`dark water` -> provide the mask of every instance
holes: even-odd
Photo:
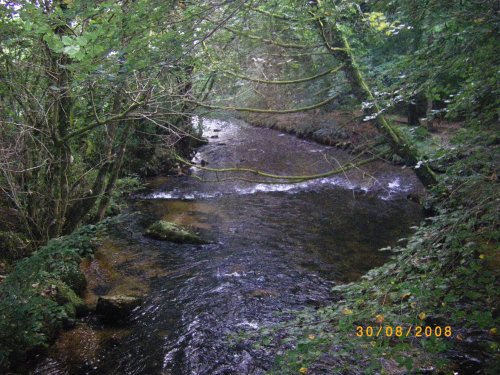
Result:
[[[34,373],[41,374],[262,374],[269,368],[276,353],[256,350],[249,344],[228,345],[228,335],[240,330],[251,332],[289,318],[292,310],[322,306],[332,301],[329,291],[335,283],[355,280],[368,270],[385,262],[388,254],[376,250],[393,244],[422,219],[421,208],[405,199],[407,194],[422,189],[410,171],[376,162],[364,168],[317,180],[295,184],[266,184],[233,180],[216,183],[204,183],[187,176],[160,178],[150,181],[151,191],[132,202],[132,210],[144,213],[118,229],[100,251],[117,270],[118,276],[109,277],[94,288],[97,294],[118,294],[133,290],[147,293],[145,303],[133,312],[130,324],[109,330],[93,319],[81,323],[95,342],[105,342],[94,350],[80,350],[87,338],[74,334],[70,340],[77,341],[78,360],[63,344],[57,345]],[[200,150],[194,160],[208,162],[208,167],[251,167],[282,175],[309,175],[334,169],[351,157],[345,153],[270,130],[253,128],[240,122],[205,121],[206,133],[212,141]],[[207,245],[177,245],[146,239],[141,233],[150,221],[161,218],[191,226],[213,242]],[[234,178],[236,174],[199,172],[194,175],[209,180]],[[256,178],[241,174],[242,178]]]

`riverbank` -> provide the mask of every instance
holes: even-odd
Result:
[[[103,231],[113,219],[94,225],[84,226],[68,236],[52,240],[24,260],[17,262],[14,269],[0,285],[0,370],[7,372],[19,366],[21,371],[35,354],[45,350],[63,328],[68,328],[75,324],[75,319],[87,311],[87,307],[80,296],[85,290],[87,282],[83,273],[80,269],[80,265],[84,258],[91,256],[97,246],[93,241],[98,233]]]
[[[367,147],[381,139],[375,128],[368,123],[362,123],[362,113],[354,113],[337,111],[335,112],[328,112],[318,110],[314,111],[286,114],[241,113],[237,116],[255,126],[269,128],[295,135],[300,138],[308,139],[324,145],[333,146],[346,150],[354,150],[363,146]]]
[[[102,249],[97,239],[105,235],[108,227],[122,220],[121,213],[127,210],[130,195],[144,189],[142,182],[146,176],[177,173],[176,155],[190,156],[197,147],[206,144],[206,140],[193,134],[193,139],[184,136],[175,148],[155,146],[154,152],[128,157],[126,170],[129,174],[117,179],[109,200],[103,221],[95,222],[97,206],[90,210],[85,224],[70,234],[50,240],[44,245],[37,248],[20,230],[21,226],[12,219],[14,210],[9,209],[7,202],[0,201],[0,372],[16,371],[24,373],[37,361],[34,357],[43,356],[58,338],[64,342],[75,329],[75,324],[82,322],[78,319],[102,309],[97,306],[99,295],[92,293],[105,271],[117,272],[111,268],[97,270],[95,256],[103,256],[119,258],[120,254],[112,249]],[[139,300],[146,294],[136,292],[145,285],[120,274],[120,291],[111,290],[105,296],[131,298]],[[118,261],[107,259],[103,268]],[[83,334],[90,332],[84,328]],[[108,288],[110,283],[103,287]]]

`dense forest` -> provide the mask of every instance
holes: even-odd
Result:
[[[278,323],[250,332],[224,332],[228,349],[246,343],[272,359],[264,366],[266,372],[280,374],[387,374],[420,373],[496,374],[500,369],[497,329],[499,322],[498,244],[499,234],[499,51],[500,4],[495,0],[306,0],[120,0],[29,0],[0,2],[0,373],[30,373],[62,333],[95,313],[82,299],[89,284],[82,265],[91,259],[111,229],[128,219],[130,199],[154,176],[186,177],[190,166],[212,176],[268,184],[297,184],[358,170],[377,160],[415,173],[425,192],[406,196],[425,210],[425,217],[406,238],[385,248],[392,259],[349,283],[336,283],[330,302],[298,311]],[[236,163],[221,168],[191,159],[197,148],[208,143],[200,118],[238,118],[260,129],[272,128],[343,151],[351,157],[328,171],[311,171],[291,175]],[[192,374],[239,373],[234,370],[190,370]],[[84,366],[69,373],[88,373]],[[415,327],[425,329],[418,336]],[[387,334],[376,334],[379,327]]]

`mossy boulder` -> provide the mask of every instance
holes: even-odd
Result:
[[[122,320],[127,318],[132,310],[142,304],[143,298],[136,296],[114,295],[116,296],[103,296],[99,297],[96,309],[96,313],[102,316],[102,319],[106,322],[110,323]]]
[[[155,239],[180,243],[203,244],[207,243],[195,233],[189,230],[174,223],[163,220],[161,220],[154,223],[146,230],[145,235]]]

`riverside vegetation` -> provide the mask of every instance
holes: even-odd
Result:
[[[299,312],[296,320],[287,321],[273,330],[259,331],[256,345],[280,351],[271,373],[364,373],[447,372],[496,374],[500,371],[497,328],[499,324],[498,243],[498,159],[498,56],[499,4],[492,0],[462,2],[429,0],[334,1],[159,1],[20,1],[0,3],[0,275],[0,370],[9,370],[49,345],[63,327],[71,325],[77,315],[88,313],[80,296],[86,284],[78,264],[93,253],[93,238],[110,223],[106,216],[118,213],[128,194],[141,187],[140,177],[171,171],[179,164],[177,154],[187,158],[194,147],[203,143],[201,131],[190,118],[211,111],[236,112],[248,120],[269,127],[284,122],[283,129],[349,150],[358,157],[380,157],[412,167],[430,193],[422,203],[430,214],[412,235],[386,251],[394,251],[394,259],[353,283],[334,287],[335,303],[327,307]],[[355,327],[364,326],[452,326],[452,337],[356,337]]]

